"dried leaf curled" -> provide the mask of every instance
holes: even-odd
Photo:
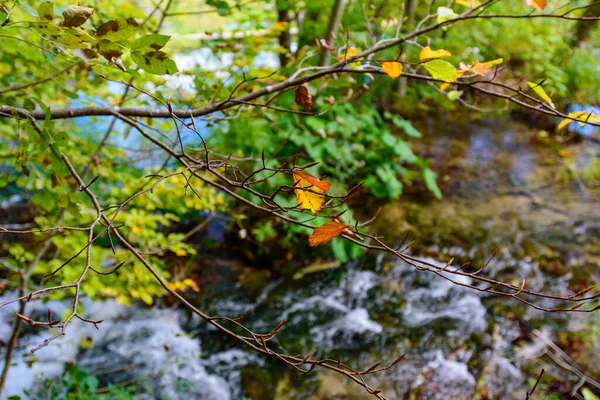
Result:
[[[312,107],[312,97],[310,94],[306,85],[299,85],[295,90],[295,102],[298,106],[309,109]]]

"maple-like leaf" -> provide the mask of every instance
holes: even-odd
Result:
[[[382,64],[382,68],[383,70],[390,78],[395,79],[401,75],[403,68],[402,64],[398,62],[394,61],[395,62],[383,62]]]
[[[420,60],[422,61],[450,56],[452,56],[450,52],[444,49],[436,50],[432,50],[428,45],[421,50],[420,55]]]
[[[300,106],[306,108],[310,109],[312,105],[312,97],[309,92],[307,87],[305,85],[301,85],[296,88],[295,93],[295,103]]]
[[[313,233],[309,237],[309,245],[313,247],[327,242],[336,237],[340,236],[343,232],[349,225],[340,222],[334,221],[330,221],[320,226],[315,228]]]
[[[312,175],[303,171],[293,170],[294,186],[308,189],[307,190],[299,189],[295,189],[296,198],[299,206],[306,209],[310,209],[315,214],[322,208],[324,201],[324,196],[321,194],[328,192],[331,186],[331,182],[323,181]]]
[[[538,9],[541,10],[542,10],[546,7],[547,3],[547,0],[526,0],[527,5],[533,6]]]

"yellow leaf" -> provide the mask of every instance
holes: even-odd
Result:
[[[440,87],[440,91],[444,91],[451,85],[448,83],[443,83]]]
[[[132,228],[132,232],[135,233],[139,233],[141,232],[141,228],[138,226],[133,226]]]
[[[383,70],[390,78],[395,79],[401,75],[403,67],[401,63],[397,62],[383,62],[382,64],[382,68]]]
[[[272,25],[272,28],[273,30],[282,31],[286,30],[289,24],[289,22],[285,21],[278,21]]]
[[[356,55],[361,53],[360,49],[353,48],[349,48],[339,52],[342,53],[337,56],[338,63],[339,62],[341,62]],[[359,61],[363,60],[363,58],[359,58],[355,61]]]
[[[347,225],[336,221],[332,221],[324,224],[320,226],[315,228],[313,233],[309,237],[309,245],[313,247],[318,245],[329,241],[333,238],[340,236],[344,230],[349,226]]]
[[[310,174],[302,171],[293,170],[294,186],[308,189],[307,190],[297,189],[295,192],[297,201],[300,207],[311,210],[315,214],[323,207],[324,197],[322,194],[328,192],[331,186],[331,183],[326,181],[322,181]]]
[[[481,4],[480,1],[476,0],[456,0],[455,3],[466,7],[476,7],[480,5]]]
[[[570,152],[567,150],[563,148],[561,148],[558,152],[559,156],[564,157],[562,158],[568,157],[570,156]]]
[[[180,256],[184,256],[187,255],[187,251],[184,249],[180,249],[182,248],[178,249],[175,252],[176,255],[182,257]]]
[[[570,112],[568,115],[571,119],[566,118],[558,125],[557,129],[560,130],[568,125],[575,120],[579,123],[580,126],[584,126],[587,122],[600,123],[600,117],[585,111],[574,111],[576,112]]]
[[[571,119],[566,118],[558,125],[557,130],[560,130],[569,125],[572,121]]]
[[[436,50],[434,51],[428,46],[422,49],[420,53],[420,60],[423,61],[430,59],[442,58],[443,57],[451,56],[450,52],[444,49]]]
[[[541,10],[542,10],[546,7],[547,3],[547,0],[526,0],[527,5],[533,6],[538,9]]]

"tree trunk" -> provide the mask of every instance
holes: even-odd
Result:
[[[403,31],[407,32],[411,30],[414,18],[417,0],[406,0],[405,3],[406,20],[403,25]],[[400,87],[399,91],[399,95],[402,99],[406,96],[408,84],[408,80],[402,76],[399,82]],[[405,61],[405,54],[402,54],[401,61]]]
[[[291,58],[291,36],[289,26],[291,20],[291,16],[288,3],[284,0],[279,0],[276,2],[278,17],[278,22],[286,22],[286,27],[281,33],[279,37],[279,45],[286,51],[279,54],[280,65],[283,66],[287,65]]]
[[[338,33],[338,29],[341,19],[343,13],[344,5],[344,0],[335,0],[330,17],[326,33],[323,37],[332,47],[335,42]],[[322,47],[319,61],[319,65],[326,66],[330,64],[330,53],[328,49]]]

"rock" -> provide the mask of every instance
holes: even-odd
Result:
[[[506,358],[499,356],[494,356],[484,368],[478,384],[478,393],[485,395],[480,398],[493,399],[522,399],[526,397],[526,392],[525,381],[520,371]]]
[[[423,382],[418,388],[417,399],[430,400],[463,399],[472,399],[475,389],[475,379],[472,374],[468,371],[467,365],[459,362],[446,360],[440,352],[436,360],[428,363],[422,371]]]

